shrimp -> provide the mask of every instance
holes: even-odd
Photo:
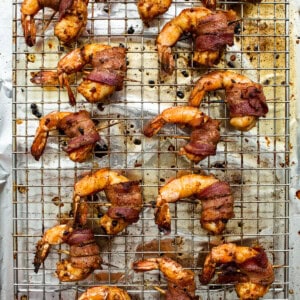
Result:
[[[212,175],[208,175],[188,174],[172,180],[162,187],[160,189],[157,197],[155,211],[155,222],[158,226],[159,230],[167,234],[169,234],[171,230],[171,218],[169,208],[169,203],[173,203],[184,198],[195,196],[202,201],[202,208],[201,223],[202,227],[214,234],[219,234],[224,230],[226,222],[233,217],[233,200],[229,186],[226,182],[220,181]]]
[[[54,29],[54,33],[62,43],[68,44],[76,40],[80,35],[86,26],[87,20],[87,12],[88,0],[24,0],[21,7],[21,21],[24,33],[26,44],[31,47],[35,45],[36,41],[36,27],[34,18],[37,13],[44,8],[52,8],[55,12],[59,11],[59,20]]]
[[[181,148],[179,154],[184,155],[189,159],[197,163],[210,155],[215,155],[217,144],[220,139],[219,126],[219,122],[210,118],[199,110],[189,106],[178,106],[165,109],[162,113],[152,120],[144,127],[143,132],[146,137],[151,137],[155,134],[167,123],[171,123],[186,124],[192,127],[191,140],[185,147]]]
[[[77,88],[77,91],[85,97],[85,99],[91,103],[99,102],[117,91],[121,90],[123,86],[124,74],[126,71],[126,59],[125,57],[126,49],[119,47],[112,47],[107,45],[94,43],[95,44],[88,44],[80,48],[75,49],[63,57],[58,63],[57,68],[57,72],[53,71],[41,71],[32,75],[31,82],[38,85],[45,84],[53,84],[57,78],[61,87],[66,87],[67,92],[69,97],[69,101],[72,106],[76,104],[76,100],[73,92],[70,86],[70,75],[83,70],[85,66],[92,65],[93,69],[82,81]]]
[[[50,249],[52,245],[58,245],[63,243],[67,241],[68,237],[70,236],[73,231],[73,227],[67,224],[61,224],[63,225],[58,225],[51,228],[47,230],[44,234],[42,238],[37,244],[36,248],[36,252],[34,260],[35,272],[37,273],[41,265],[47,257],[49,253]]]
[[[114,171],[107,169],[101,169],[97,171],[83,177],[83,178],[76,182],[74,189],[73,204],[75,221],[78,222],[78,205],[82,197],[93,195],[103,190],[105,191],[107,199],[112,203],[106,214],[101,217],[98,224],[104,229],[107,234],[116,234],[122,231],[127,226],[138,221],[140,212],[142,208],[142,198],[140,188],[138,182],[134,181],[130,181],[127,177],[121,175]],[[81,219],[86,219],[81,216],[80,215]]]
[[[167,23],[165,25],[158,36],[156,42],[158,53],[159,61],[164,72],[170,75],[173,73],[175,64],[171,49],[183,34],[189,32],[194,33],[197,37],[195,42],[196,48],[193,59],[198,63],[208,66],[211,66],[218,62],[225,46],[227,45],[233,45],[234,26],[228,23],[236,20],[236,15],[234,11],[219,11],[215,12],[203,7],[192,8],[184,9],[180,14]]]
[[[135,261],[133,264],[133,270],[136,272],[142,272],[154,270],[159,270],[163,273],[167,280],[168,284],[168,289],[165,294],[167,300],[175,299],[190,300],[195,300],[200,298],[195,295],[196,286],[195,281],[195,275],[193,271],[185,269],[178,263],[171,259],[167,257],[162,257],[160,258],[151,258],[139,261]]]
[[[145,136],[150,137],[158,133],[158,132],[165,124],[170,123],[186,124],[192,127],[198,127],[210,118],[207,116],[197,108],[186,106],[178,106],[176,107],[171,107],[166,109],[160,114],[152,120],[144,127],[143,132]]]
[[[152,20],[156,17],[165,13],[169,8],[172,2],[172,0],[139,0],[137,4],[138,7],[138,11],[141,18],[146,25]]]
[[[82,110],[76,113],[66,112],[59,112],[55,111],[48,114],[40,119],[39,125],[36,131],[35,137],[31,147],[31,153],[36,160],[39,160],[45,149],[49,132],[58,129],[62,130],[70,139],[67,145],[64,149],[69,155],[70,159],[76,162],[83,162],[89,158],[96,142],[100,140],[100,137],[90,116],[87,111]]]
[[[199,277],[201,283],[208,284],[213,277],[217,265],[222,265],[222,268],[219,277],[218,283],[236,283],[236,290],[240,299],[257,299],[267,293],[270,285],[274,280],[274,273],[273,268],[267,257],[265,251],[260,247],[250,247],[238,246],[232,243],[227,243],[212,248],[205,260],[202,273]]]
[[[126,291],[117,287],[109,286],[96,286],[94,287],[89,288],[77,299],[80,300],[130,300],[131,298]]]
[[[69,224],[63,224],[61,225],[57,225],[47,230],[40,241],[39,240],[36,246],[36,251],[33,264],[35,273],[37,273],[41,265],[48,256],[51,246],[66,243],[70,246],[70,251],[64,251],[69,253],[69,258],[61,261],[57,263],[56,275],[60,280],[65,282],[83,280],[95,269],[101,268],[102,261],[99,248],[94,239],[94,235],[90,229],[75,229]]]
[[[264,94],[262,85],[254,82],[245,76],[231,71],[213,71],[201,77],[197,82],[189,98],[189,105],[196,107],[199,106],[206,92],[212,91],[220,89],[225,89],[225,100],[229,106],[230,114],[230,124],[239,130],[247,131],[254,127],[256,124],[258,117],[267,115],[268,107],[266,103],[266,99]]]

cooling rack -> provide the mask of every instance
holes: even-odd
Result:
[[[178,149],[187,142],[183,136],[188,134],[178,126],[168,126],[156,136],[150,139],[143,136],[141,129],[150,119],[165,108],[186,103],[192,87],[201,74],[207,72],[207,68],[198,68],[191,63],[191,42],[189,38],[182,39],[174,49],[176,58],[175,73],[167,78],[161,76],[155,46],[155,39],[162,26],[185,7],[200,6],[198,1],[175,1],[167,13],[151,23],[149,27],[143,25],[139,18],[135,2],[126,1],[122,3],[116,1],[104,2],[90,1],[87,29],[74,47],[78,47],[86,43],[98,42],[127,47],[128,71],[124,89],[114,94],[109,100],[99,104],[89,104],[77,93],[77,107],[70,108],[65,90],[54,86],[41,88],[30,83],[31,73],[44,69],[55,69],[58,60],[71,49],[61,45],[53,35],[53,27],[56,17],[42,34],[41,29],[53,13],[45,9],[36,16],[38,26],[37,43],[32,49],[25,45],[20,20],[21,1],[13,1],[13,110],[12,114],[13,130],[13,215],[14,293],[16,299],[68,299],[76,296],[88,286],[103,284],[116,285],[127,290],[133,299],[159,299],[163,297],[155,287],[166,288],[166,281],[156,272],[136,274],[131,269],[132,262],[140,257],[159,256],[166,253],[197,273],[201,270],[203,259],[212,245],[225,241],[231,241],[246,245],[260,244],[264,247],[275,269],[275,280],[265,298],[278,299],[288,298],[289,286],[289,70],[289,7],[286,1],[264,1],[257,5],[244,2],[220,2],[220,8],[236,10],[241,21],[235,37],[235,45],[226,49],[221,61],[214,69],[231,69],[246,75],[263,85],[270,110],[266,117],[259,120],[257,127],[248,132],[237,132],[230,127],[223,93],[210,93],[201,104],[201,110],[221,121],[221,142],[218,146],[217,155],[194,164],[177,155]],[[74,183],[82,174],[103,167],[120,171],[131,179],[139,180],[143,191],[144,206],[139,223],[130,226],[119,235],[108,237],[95,227],[99,208],[93,201],[90,221],[95,230],[103,259],[107,264],[103,270],[97,270],[87,280],[77,283],[61,283],[53,276],[57,261],[62,259],[64,246],[54,247],[39,273],[35,275],[32,263],[36,244],[46,229],[70,218],[72,195]],[[172,233],[167,236],[162,235],[154,224],[152,203],[155,199],[159,188],[170,179],[188,173],[210,173],[230,183],[235,201],[234,207],[235,217],[229,221],[223,236],[209,236],[199,225],[200,206],[189,202],[178,203],[171,206],[172,220]],[[100,129],[101,141],[90,161],[81,164],[71,162],[62,150],[65,140],[58,132],[51,134],[44,154],[38,163],[29,154],[39,116],[55,110],[70,111],[87,109]],[[216,285],[202,286],[197,279],[197,294],[204,299],[236,299],[233,285]],[[100,193],[97,199],[104,200],[104,196]],[[76,79],[72,87],[75,91]]]

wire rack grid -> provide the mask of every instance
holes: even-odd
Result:
[[[136,274],[131,269],[132,262],[140,258],[167,254],[198,274],[202,267],[203,260],[211,246],[227,240],[246,245],[262,244],[275,267],[276,278],[266,298],[279,299],[288,298],[289,284],[288,276],[289,260],[289,209],[288,205],[289,177],[289,37],[288,1],[264,1],[258,4],[243,2],[219,2],[221,9],[235,9],[240,19],[240,28],[236,31],[235,45],[227,48],[220,62],[214,69],[233,69],[262,84],[268,100],[269,112],[266,118],[261,118],[255,128],[248,132],[237,132],[230,127],[222,92],[208,94],[201,105],[201,110],[221,121],[222,142],[218,146],[217,155],[194,164],[176,154],[186,140],[181,136],[189,134],[178,126],[168,125],[156,136],[150,139],[143,136],[141,129],[147,121],[167,107],[186,104],[192,87],[201,74],[207,72],[207,68],[195,67],[191,61],[191,40],[187,37],[178,42],[174,50],[176,61],[176,70],[172,76],[162,78],[157,60],[155,39],[164,24],[186,7],[199,6],[199,2],[187,1],[176,1],[164,15],[156,19],[147,28],[139,18],[135,2],[126,1],[122,3],[115,1],[104,2],[90,1],[87,29],[77,43],[70,48],[60,44],[53,35],[53,25],[57,18],[42,33],[42,29],[53,12],[44,8],[35,17],[38,28],[37,44],[30,49],[24,42],[20,13],[21,1],[13,1],[13,83],[14,91],[12,120],[13,124],[13,161],[14,287],[15,299],[68,299],[77,297],[87,286],[100,285],[117,285],[127,290],[133,299],[159,299],[163,296],[154,287],[166,288],[166,280],[156,272]],[[61,283],[53,276],[57,262],[65,256],[58,249],[65,249],[64,245],[54,247],[39,272],[35,275],[32,263],[36,244],[45,230],[69,218],[74,183],[83,173],[105,167],[124,172],[130,179],[139,180],[143,193],[144,206],[138,223],[132,225],[116,236],[106,236],[96,226],[99,206],[95,205],[95,198],[90,202],[91,212],[90,222],[95,231],[103,259],[108,265],[102,270],[95,271],[87,280],[77,283]],[[41,88],[30,83],[31,73],[44,69],[55,69],[58,60],[67,52],[86,43],[94,42],[121,45],[127,48],[128,67],[124,89],[114,94],[109,100],[99,104],[88,104],[79,93],[75,109],[70,107],[65,90],[54,86]],[[170,179],[188,173],[211,173],[230,184],[235,200],[234,208],[235,216],[228,224],[223,236],[211,236],[199,227],[199,213],[202,208],[188,201],[171,205],[172,221],[172,233],[168,236],[161,235],[154,224],[152,203],[155,199],[159,189]],[[50,135],[45,153],[37,163],[29,153],[38,122],[37,113],[44,115],[52,111],[72,111],[80,109],[87,109],[101,131],[101,144],[97,146],[91,160],[81,164],[71,162],[62,150],[65,139],[57,131]],[[236,299],[233,286],[211,284],[203,287],[197,279],[197,294],[204,299]],[[72,87],[74,91],[80,78],[76,78]],[[106,201],[101,192],[96,199]]]

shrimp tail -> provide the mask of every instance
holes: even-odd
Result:
[[[171,220],[169,208],[169,204],[166,202],[165,202],[155,208],[155,222],[158,226],[159,231],[162,232],[167,235],[170,234],[171,230]]]
[[[158,45],[159,60],[160,62],[162,71],[167,74],[170,75],[173,73],[175,66],[175,64],[173,56],[170,47]]]
[[[31,147],[31,153],[35,160],[38,161],[42,155],[45,149],[46,144],[49,133],[48,131],[41,131],[41,132],[37,134],[35,139]]]
[[[146,125],[143,130],[143,134],[147,137],[151,137],[157,133],[165,124],[166,123],[162,116],[160,115]]]
[[[34,272],[37,273],[38,273],[40,267],[47,257],[51,248],[49,243],[44,243],[43,240],[41,240],[37,243],[36,248],[36,253],[34,259],[33,266],[34,264]]]
[[[69,101],[69,102],[71,106],[75,106],[76,104],[76,99],[72,90],[70,86],[70,84],[67,76],[64,72],[62,75],[59,75],[59,81],[61,86],[65,86],[65,87],[67,90]]]
[[[34,19],[29,15],[23,15],[22,18],[22,25],[23,27],[26,44],[30,47],[34,46],[36,42],[36,28]]]

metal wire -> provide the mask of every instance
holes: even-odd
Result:
[[[21,1],[13,1],[14,30],[13,75],[14,91],[12,120],[13,124],[14,185],[13,189],[14,223],[14,285],[15,299],[67,299],[78,296],[88,285],[117,285],[127,290],[133,299],[161,299],[161,295],[154,287],[166,288],[166,280],[156,272],[135,275],[131,268],[132,262],[139,258],[165,254],[165,242],[168,246],[168,254],[197,273],[201,270],[203,259],[212,245],[221,241],[232,241],[246,245],[260,244],[265,248],[274,266],[280,266],[275,269],[276,278],[266,298],[279,299],[288,299],[289,285],[289,146],[289,7],[287,1],[268,1],[258,4],[251,4],[244,2],[220,2],[220,8],[234,8],[241,19],[241,32],[236,35],[236,46],[226,50],[217,69],[233,69],[244,74],[249,74],[257,81],[264,85],[270,111],[265,119],[260,119],[255,129],[245,133],[233,131],[228,124],[228,115],[221,94],[208,94],[200,108],[222,122],[222,141],[218,146],[217,156],[205,159],[198,164],[193,164],[178,156],[177,152],[185,140],[177,137],[187,133],[172,124],[150,140],[142,135],[141,128],[157,113],[169,106],[186,104],[190,91],[199,75],[208,70],[189,64],[191,49],[190,40],[182,40],[173,50],[177,58],[175,75],[167,79],[161,79],[156,57],[155,39],[162,26],[184,7],[197,6],[199,2],[187,1],[176,1],[168,13],[160,17],[148,27],[144,26],[138,17],[135,1],[101,3],[90,1],[87,31],[75,47],[84,43],[97,42],[124,45],[128,50],[128,78],[138,81],[126,81],[125,88],[103,104],[89,104],[78,94],[76,109],[88,109],[97,123],[120,122],[102,130],[101,135],[109,151],[97,150],[90,162],[81,164],[70,162],[61,147],[64,139],[58,132],[51,136],[44,154],[39,162],[34,161],[29,152],[38,120],[32,113],[31,104],[35,103],[42,116],[53,110],[71,110],[65,90],[55,87],[46,89],[32,85],[30,81],[30,73],[43,69],[55,69],[57,60],[70,50],[59,44],[53,36],[53,24],[43,34],[37,33],[37,45],[31,48],[25,45],[21,25],[20,13]],[[53,275],[57,261],[65,257],[56,250],[64,246],[54,247],[39,273],[35,275],[32,264],[36,243],[46,229],[55,225],[63,218],[69,218],[74,183],[82,173],[103,167],[121,170],[130,178],[139,180],[143,189],[144,207],[139,222],[130,226],[120,235],[109,237],[96,230],[103,260],[113,266],[105,266],[103,271],[96,271],[86,281],[69,284],[59,282]],[[235,217],[228,222],[226,231],[219,237],[209,236],[199,225],[199,206],[187,201],[172,205],[172,233],[168,236],[161,235],[154,224],[152,203],[159,189],[170,178],[192,172],[197,173],[202,172],[211,173],[231,184],[235,200]],[[206,299],[237,299],[232,285],[216,285],[202,286],[197,279],[197,294]],[[52,12],[45,9],[35,16],[40,29]],[[91,226],[96,227],[97,217],[91,215]],[[100,193],[99,199],[106,200]]]

